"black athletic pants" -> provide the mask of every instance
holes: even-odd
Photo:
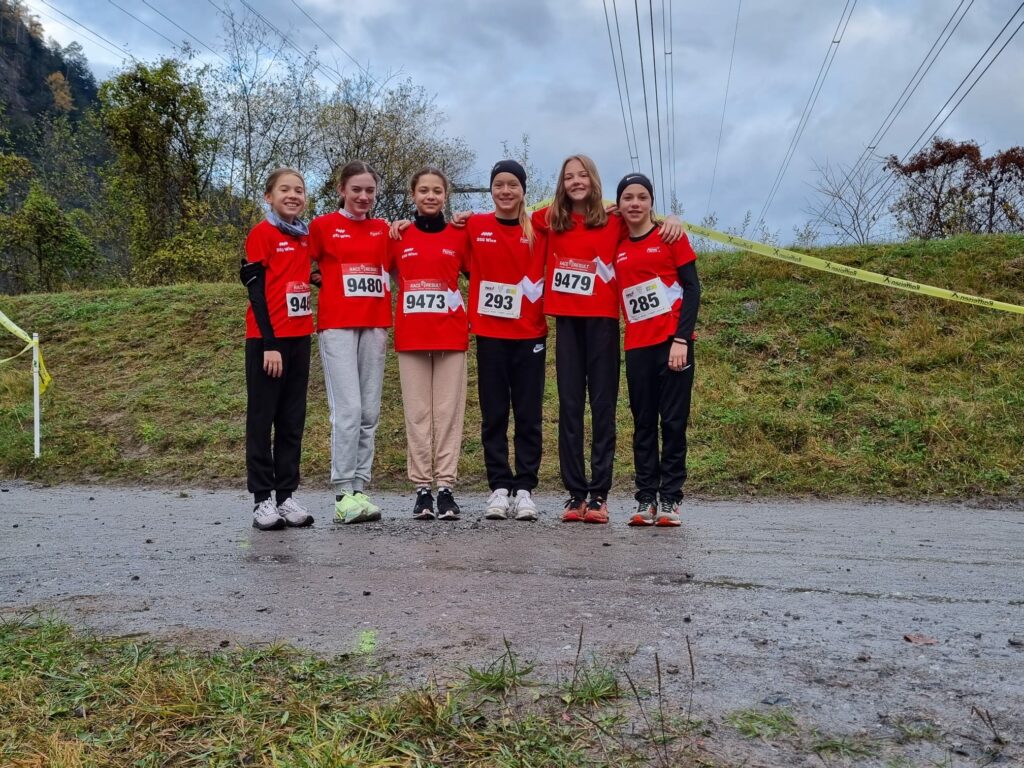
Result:
[[[283,361],[283,376],[274,379],[263,371],[263,339],[246,339],[245,358],[247,391],[246,450],[247,484],[257,503],[269,497],[276,490],[279,504],[298,487],[300,475],[301,444],[305,421],[311,345],[310,336],[277,338]]]
[[[516,340],[476,336],[479,399],[481,410],[481,437],[489,487],[493,490],[500,488],[508,489],[512,495],[519,490],[533,491],[538,483],[538,474],[542,452],[542,411],[545,380],[546,338]],[[510,406],[514,417],[515,475],[510,467],[508,433]]]
[[[559,401],[559,457],[562,483],[570,494],[580,497],[606,498],[611,487],[616,440],[615,429],[620,370],[620,339],[618,319],[598,317],[569,317],[557,316],[556,321],[556,372]],[[584,429],[584,411],[588,393],[591,412],[592,435],[590,468],[591,480],[587,481],[583,451]]]
[[[687,430],[695,368],[693,341],[688,342],[687,366],[681,372],[668,369],[668,355],[672,343],[671,339],[663,343],[626,351],[626,373],[630,407],[634,421],[633,448],[637,493],[635,498],[660,496],[663,501],[677,501],[683,498],[682,488],[686,478]],[[659,457],[659,417],[661,436],[661,448]]]

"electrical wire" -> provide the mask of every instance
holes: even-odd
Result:
[[[737,10],[734,25],[734,30],[724,97],[714,163],[712,176],[706,208],[705,217],[709,216],[716,179],[722,140],[732,73],[742,4],[742,0],[737,0]]]
[[[607,6],[607,0],[603,0],[603,4],[609,43],[616,82],[625,135],[627,143],[627,150],[629,154],[631,170],[635,172],[637,169],[633,161],[633,152],[630,142],[629,128],[626,121],[626,113],[618,66],[616,62],[615,52],[611,34],[611,26]]]

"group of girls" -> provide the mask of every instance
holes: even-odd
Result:
[[[638,505],[629,525],[678,526],[686,464],[686,431],[694,372],[693,339],[700,294],[694,254],[677,218],[658,224],[653,215],[654,189],[645,175],[629,174],[617,185],[618,216],[606,212],[597,169],[588,157],[575,154],[563,163],[551,205],[528,216],[525,202],[526,172],[515,160],[500,161],[490,171],[493,213],[443,216],[450,185],[443,171],[428,166],[412,176],[409,189],[416,215],[408,228],[370,218],[381,177],[366,163],[351,161],[337,174],[341,210],[301,223],[306,198],[302,175],[291,169],[276,170],[266,184],[267,219],[249,233],[241,276],[249,291],[246,354],[248,404],[246,453],[249,490],[254,496],[253,526],[262,529],[310,525],[314,518],[291,497],[297,486],[312,332],[311,283],[319,288],[317,326],[331,421],[331,467],[336,522],[355,523],[380,519],[381,511],[368,495],[392,307],[407,439],[408,475],[415,487],[414,518],[457,520],[461,512],[454,495],[464,422],[469,332],[475,333],[482,442],[490,495],[483,515],[489,519],[536,520],[538,510],[532,498],[540,469],[548,316],[554,316],[561,479],[569,495],[562,521],[608,523],[607,495],[611,487],[620,363],[620,311],[625,321],[626,376],[635,428],[633,442]],[[592,433],[589,480],[584,460],[584,410],[589,399]],[[514,468],[509,458],[509,416],[514,424]],[[468,305],[458,285],[461,273],[469,276]]]

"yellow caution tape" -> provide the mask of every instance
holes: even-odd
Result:
[[[18,357],[37,346],[37,342],[23,330],[12,321],[0,310],[0,325],[15,336],[27,342],[26,347],[14,355],[0,361],[0,365]],[[40,379],[40,393],[43,393],[52,381],[43,361],[41,350],[38,355]]]
[[[998,301],[871,272],[835,262],[726,234],[698,225],[682,222],[686,230],[709,239],[762,255],[817,270],[914,293],[921,294],[1017,314],[1024,314],[1024,306]],[[537,210],[553,203],[553,197],[530,206],[530,210]]]
[[[1012,313],[1024,314],[1024,306],[1017,305],[932,286],[913,281],[896,278],[860,269],[782,248],[771,246],[715,231],[701,226],[683,222],[684,227],[692,233],[762,255],[825,272],[918,294],[926,295]]]

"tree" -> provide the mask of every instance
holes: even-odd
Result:
[[[74,109],[74,105],[70,86],[62,72],[53,72],[47,78],[47,84],[53,96],[53,103],[54,109],[60,113],[69,113]]]
[[[33,182],[21,209],[3,221],[5,259],[2,268],[12,281],[24,288],[54,290],[95,270],[101,260],[92,244],[81,232],[69,216],[62,211],[55,200],[45,192],[37,182]]]
[[[814,164],[819,180],[813,185],[819,197],[804,210],[815,219],[814,228],[823,225],[830,229],[834,237],[842,243],[868,244],[877,232],[882,215],[888,211],[887,201],[890,197],[890,178],[878,163],[870,161],[851,167]],[[804,232],[805,237],[811,236],[811,232]]]
[[[104,129],[117,153],[116,172],[121,176],[122,204],[132,205],[131,196],[137,196],[144,217],[135,219],[131,239],[132,259],[145,258],[175,234],[209,189],[218,142],[209,135],[209,109],[196,76],[177,61],[165,59],[153,66],[139,63],[102,84],[100,90],[101,112]]]
[[[984,159],[976,142],[935,138],[930,145],[903,162],[891,155],[886,165],[904,185],[892,209],[899,224],[909,236],[925,239],[946,237],[963,232],[1024,232],[1024,147],[1013,147]]]

